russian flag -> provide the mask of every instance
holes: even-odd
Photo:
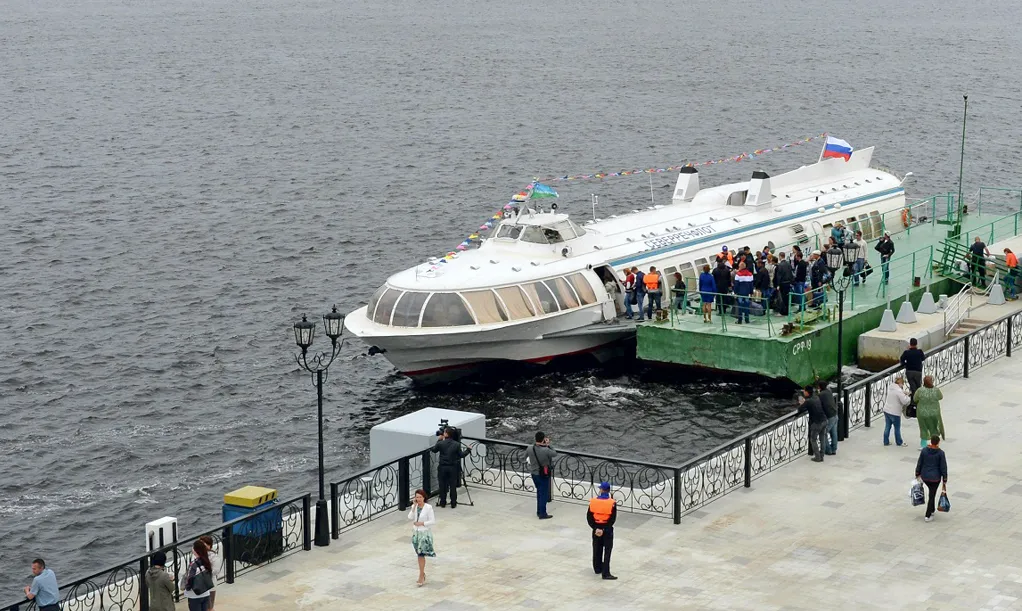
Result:
[[[854,149],[849,143],[843,140],[828,136],[826,142],[821,158],[841,158],[848,162]]]

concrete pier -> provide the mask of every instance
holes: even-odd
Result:
[[[908,492],[918,454],[918,427],[913,419],[902,424],[907,447],[882,446],[882,426],[857,430],[821,465],[803,458],[684,518],[681,526],[657,517],[619,513],[612,564],[618,582],[602,581],[591,569],[591,543],[583,506],[552,503],[553,520],[536,521],[534,499],[473,488],[474,508],[463,494],[458,509],[437,509],[436,542],[438,557],[427,561],[427,584],[416,588],[416,561],[410,542],[411,528],[403,513],[395,512],[344,533],[328,547],[294,555],[246,575],[235,584],[218,586],[216,609],[415,609],[440,610],[511,609],[969,609],[1018,610],[1022,604],[1022,564],[1016,552],[1022,543],[1022,463],[1019,452],[1022,424],[1016,358],[1002,358],[944,387],[943,415],[949,440],[942,445],[948,456],[951,512],[924,524],[922,507],[911,507]]]

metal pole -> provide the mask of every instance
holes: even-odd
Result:
[[[846,414],[848,408],[843,401],[842,369],[843,363],[843,310],[844,290],[839,290],[838,330],[837,363],[837,392],[836,397],[840,403],[839,422],[839,440],[844,440],[848,436],[847,418]]]
[[[319,480],[319,495],[316,504],[316,513],[315,546],[328,546],[330,542],[329,525],[329,517],[325,495],[324,450],[323,417],[323,369],[316,369],[316,379],[318,403],[318,458]]]
[[[960,171],[958,189],[958,201],[956,219],[956,223],[954,227],[954,235],[959,236],[961,232],[962,222],[962,208],[963,186],[964,160],[964,152],[966,133],[966,128],[968,101],[968,95],[963,95],[964,104],[962,137],[961,146]]]
[[[673,510],[673,518],[674,524],[680,524],[681,520],[681,512],[682,478],[680,469],[676,468],[674,472]]]

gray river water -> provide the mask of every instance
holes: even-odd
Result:
[[[64,0],[7,0],[0,4],[0,566],[0,600],[17,599],[33,558],[42,555],[64,580],[141,552],[143,522],[165,515],[179,516],[184,532],[218,523],[222,493],[249,483],[274,486],[286,497],[312,490],[315,479],[315,392],[293,363],[291,323],[304,312],[319,316],[335,303],[346,312],[365,302],[388,274],[453,247],[535,176],[611,171],[721,158],[829,131],[859,147],[877,145],[876,162],[915,176],[908,190],[917,197],[956,188],[962,93],[971,93],[966,192],[982,185],[1018,186],[1022,3],[981,0],[964,5],[911,0],[642,3],[634,1],[415,2]],[[417,390],[357,340],[348,344],[326,383],[327,469],[333,479],[367,463],[367,430],[374,424],[428,405],[483,411],[493,436],[526,440],[537,427],[550,432],[556,445],[675,463],[788,410],[791,402],[757,383],[621,364],[607,371],[586,368]],[[559,184],[561,208],[585,217],[593,192],[607,215],[647,205],[651,186],[641,177]],[[819,142],[702,171],[705,185],[744,179],[755,169],[780,172],[817,159]],[[654,176],[654,198],[666,203],[675,175]]]

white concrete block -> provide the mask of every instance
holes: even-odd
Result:
[[[1006,302],[1003,290],[1003,287],[999,282],[992,285],[987,304],[994,305],[1002,305]]]
[[[913,324],[917,322],[916,316],[910,301],[906,299],[901,305],[896,320],[899,323]]]
[[[928,289],[922,296],[919,304],[916,310],[917,313],[922,314],[932,314],[937,312],[937,308],[932,294]]]
[[[175,541],[178,536],[178,520],[174,517],[168,516],[149,522],[145,525],[146,537],[145,549],[147,552],[158,549]]]
[[[881,321],[877,329],[884,332],[893,332],[897,331],[897,325],[892,309],[886,309],[883,313]]]

